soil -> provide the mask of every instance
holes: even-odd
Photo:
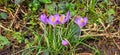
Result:
[[[100,51],[100,55],[120,55],[120,49],[114,44],[112,39],[110,38],[101,37],[97,38],[100,40],[91,39],[88,39],[84,41],[85,43],[93,47],[94,47]],[[5,47],[1,50],[0,51],[0,55],[10,55],[14,52],[15,52],[19,51],[23,49],[25,45],[26,44],[22,43],[20,44],[18,45],[20,46],[14,46],[14,44],[11,44],[11,46],[7,46]],[[86,45],[80,45],[76,48],[79,50],[75,51],[79,54],[77,55],[94,55],[95,51],[91,49],[90,48],[85,46]],[[120,48],[120,39],[118,38],[113,38],[118,45]],[[97,55],[96,53],[95,55]]]
[[[118,48],[119,47],[120,47],[120,39],[119,38],[115,38],[109,39],[111,38],[100,37],[99,40],[88,39],[88,40],[84,42],[91,46],[93,46],[100,51],[100,55],[120,55],[120,49]],[[95,53],[95,51],[93,51],[89,48],[83,45],[80,45],[78,46],[79,50],[77,51],[79,54],[83,53],[90,53],[85,55],[93,54],[94,55],[93,53]],[[117,44],[119,46],[117,47],[115,44],[112,39],[114,39]],[[85,54],[81,54],[83,55]],[[97,55],[97,54],[96,53],[96,55]]]

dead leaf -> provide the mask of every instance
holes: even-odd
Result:
[[[78,53],[80,54],[76,54],[79,55],[94,55],[91,53]]]

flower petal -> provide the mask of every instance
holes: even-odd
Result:
[[[53,25],[51,26],[56,26],[54,25],[58,24],[59,15],[57,14],[53,15],[55,16],[51,15],[49,17],[49,21],[48,19],[49,24]]]
[[[79,19],[77,18],[76,17],[75,22],[78,26],[79,24]]]
[[[65,16],[66,15],[62,14],[59,19],[60,24],[64,24],[66,21]]]
[[[54,21],[54,16],[50,15],[48,21],[49,24],[54,25],[53,23]]]
[[[70,12],[69,10],[66,14],[66,20],[67,22],[70,18]]]
[[[59,15],[58,14],[54,14],[55,21],[56,20],[60,19],[59,18]]]
[[[75,23],[82,28],[82,27],[86,25],[86,24],[83,18],[76,18]]]
[[[47,20],[47,16],[45,14],[41,14],[40,17],[39,17],[42,22],[46,24],[48,23]]]
[[[66,40],[62,40],[62,44],[63,46],[67,46],[68,45],[68,41]]]
[[[84,22],[87,23],[88,22],[88,18],[86,17],[84,17]]]
[[[79,22],[79,26],[82,27],[86,25],[86,23],[84,22]]]

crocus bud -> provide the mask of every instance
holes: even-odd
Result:
[[[68,41],[66,40],[62,40],[62,44],[63,46],[67,46],[68,45]]]

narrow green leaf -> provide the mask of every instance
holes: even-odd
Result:
[[[1,12],[0,15],[0,19],[6,19],[7,17],[7,13]]]
[[[50,52],[46,51],[42,54],[47,55],[49,55],[49,53]]]
[[[39,0],[40,2],[45,3],[51,3],[51,0]]]
[[[72,36],[79,37],[81,33],[81,29],[80,28],[77,24],[73,24],[72,27]]]
[[[15,0],[14,4],[15,2],[15,4],[19,4],[23,2],[25,0]]]
[[[0,49],[4,47],[5,45],[9,45],[10,43],[6,37],[5,39],[5,37],[0,35]]]
[[[114,9],[110,9],[109,12],[109,13],[114,14],[115,14],[115,13]]]

